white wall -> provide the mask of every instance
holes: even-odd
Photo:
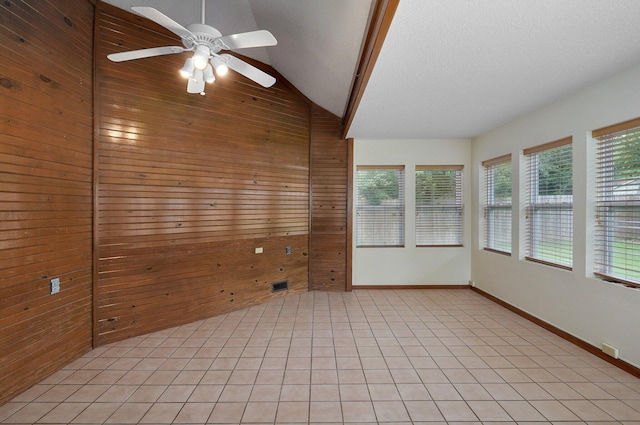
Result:
[[[353,285],[415,285],[468,284],[470,275],[471,215],[471,164],[470,160],[471,148],[469,140],[366,140],[360,139],[354,141],[354,165],[405,165],[405,246],[401,248],[356,248],[354,236],[353,257]],[[463,247],[432,248],[415,246],[415,165],[459,165],[463,165],[464,227]]]
[[[477,287],[597,347],[606,342],[620,348],[620,358],[640,367],[640,290],[602,281],[593,276],[592,254],[594,178],[593,174],[594,146],[589,131],[602,127],[640,117],[640,65],[519,119],[511,122],[472,141],[473,187],[471,277]],[[513,190],[514,202],[520,198],[520,161],[523,149],[562,138],[573,135],[574,187],[574,271],[567,271],[523,260],[522,226],[523,218],[521,205],[514,205],[513,240],[513,255],[509,257],[481,250],[482,215],[479,194],[483,160],[511,153],[513,158]]]

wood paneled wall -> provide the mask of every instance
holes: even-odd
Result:
[[[310,276],[310,289],[343,291],[346,289],[347,249],[347,141],[341,138],[341,123],[338,117],[315,105],[312,109],[311,160],[311,195]]]
[[[206,96],[186,94],[186,81],[177,74],[186,55],[174,55],[113,64],[105,58],[108,53],[177,43],[176,37],[151,23],[105,6],[99,15],[100,29],[96,63],[99,97],[98,184],[98,222],[97,233],[99,254],[95,337],[97,345],[235,310],[284,295],[308,290],[309,238],[309,158],[310,104],[282,81],[267,90],[233,72],[206,87]],[[289,291],[273,293],[271,284],[288,280]],[[255,254],[257,247],[263,248],[264,254]],[[286,254],[286,246],[292,247],[291,255]]]
[[[208,87],[206,97],[185,93],[185,81],[176,76],[185,56],[177,55],[117,64],[107,61],[107,53],[177,43],[174,35],[140,18],[99,2],[96,15],[93,0],[10,0],[0,3],[1,63],[0,79],[0,404],[98,345],[219,314],[308,289],[345,290],[346,143],[339,139],[340,119],[311,103],[279,76],[277,85],[267,90],[233,73]],[[289,291],[272,293],[271,283],[289,281]],[[61,293],[50,295],[50,279],[60,277]],[[97,20],[97,39],[94,46],[94,14]]]
[[[0,141],[0,404],[57,370],[91,348],[92,194],[92,54],[94,5],[89,1],[77,0],[35,1],[8,0],[0,3]],[[60,278],[61,292],[50,295],[50,279]]]

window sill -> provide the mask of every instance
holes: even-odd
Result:
[[[574,269],[570,266],[568,266],[555,263],[543,260],[531,257],[525,257],[525,260],[541,264],[558,268],[569,271],[571,271]]]

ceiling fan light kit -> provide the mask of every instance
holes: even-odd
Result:
[[[206,83],[212,83],[216,80],[214,75],[212,66],[209,63],[203,72],[203,77]]]
[[[192,57],[188,57],[190,58],[187,58],[183,66],[179,72],[184,78],[192,78],[194,74],[195,68]]]
[[[217,75],[220,76],[224,76],[228,71],[228,67],[226,63],[222,58],[218,56],[214,56],[211,60],[211,63],[215,69]]]
[[[190,24],[186,28],[152,7],[133,7],[132,10],[164,27],[180,37],[184,46],[165,46],[111,54],[107,56],[111,61],[119,62],[190,51],[194,54],[185,60],[184,65],[179,71],[182,76],[188,79],[187,86],[187,93],[197,93],[204,95],[205,83],[213,83],[215,79],[214,71],[220,77],[226,74],[230,68],[266,88],[270,87],[276,82],[275,78],[242,60],[227,53],[219,53],[224,50],[232,50],[246,48],[272,46],[277,44],[277,40],[269,31],[261,30],[223,36],[218,30],[204,23],[205,11],[205,0],[202,0],[202,24]]]
[[[195,51],[193,58],[193,64],[196,69],[203,70],[207,67],[208,62],[210,54],[209,48],[203,45],[197,45]]]

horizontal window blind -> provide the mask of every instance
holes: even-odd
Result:
[[[592,134],[596,140],[597,157],[596,176],[596,226],[595,245],[595,271],[600,277],[640,287],[640,118],[628,122],[594,131]]]
[[[463,180],[463,165],[446,165],[444,166],[417,166],[415,183],[416,189],[416,214],[415,233],[417,246],[462,246],[463,234],[463,198],[462,194]]]
[[[404,166],[356,166],[356,247],[399,247],[404,246]]]
[[[573,249],[573,212],[572,161],[572,138],[570,137],[525,150],[524,154],[528,168],[527,178],[526,233],[527,237],[526,246],[526,259],[567,269],[572,269]]]
[[[512,179],[511,154],[482,162],[484,173],[484,232],[483,249],[506,254],[510,254],[512,249],[511,245],[512,225]]]

